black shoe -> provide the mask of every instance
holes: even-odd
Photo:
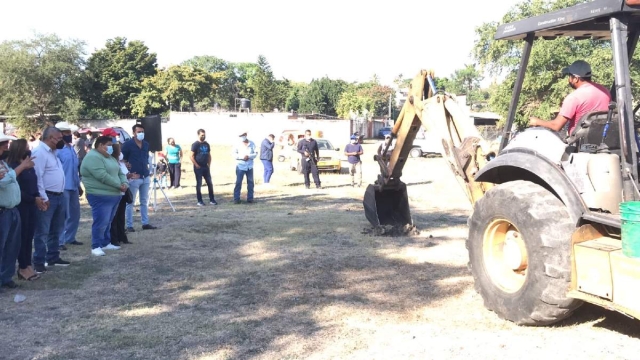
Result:
[[[45,266],[42,264],[34,264],[34,269],[37,274],[41,274],[47,271]]]
[[[242,202],[239,200],[234,200],[234,204],[239,204]]]
[[[70,242],[69,244],[74,245],[83,245],[83,243],[78,241],[72,241],[74,242]]]
[[[50,267],[51,266],[60,266],[65,267],[70,265],[70,262],[62,260],[63,259],[58,259],[58,260],[51,262],[48,263]]]
[[[64,245],[59,245],[59,250],[62,251],[66,251],[67,249],[68,248]]]
[[[251,204],[254,203],[254,200],[247,200],[247,203]]]
[[[4,288],[14,289],[18,287],[19,287],[14,281],[10,280],[9,282],[2,284],[3,289]]]
[[[319,185],[316,185],[316,189],[321,189],[323,188]]]
[[[142,228],[144,230],[151,230],[156,229],[158,228],[154,226],[149,224],[145,224],[147,225],[143,225]]]
[[[306,189],[310,189],[310,186],[305,186]]]
[[[127,233],[130,233],[135,232],[135,229],[132,227],[128,227],[126,230]]]

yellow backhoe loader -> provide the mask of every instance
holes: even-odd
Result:
[[[451,95],[436,89],[432,71],[423,71],[411,82],[409,95],[392,130],[396,143],[394,150],[377,158],[381,171],[376,182],[367,188],[363,202],[366,217],[372,225],[404,226],[413,224],[410,212],[406,186],[400,179],[418,129],[422,126],[442,140],[441,153],[473,205],[473,211],[468,221],[469,231],[467,243],[470,270],[473,276],[476,290],[481,294],[486,307],[505,319],[523,325],[547,325],[569,317],[584,301],[640,319],[640,195],[638,179],[638,124],[634,117],[629,69],[640,31],[640,0],[598,0],[500,26],[495,40],[523,40],[524,44],[507,120],[499,147],[486,143]],[[588,113],[580,120],[574,131],[566,138],[546,128],[530,128],[514,136],[511,132],[530,54],[536,39],[563,38],[610,40],[615,82],[611,87],[612,102],[608,111]]]

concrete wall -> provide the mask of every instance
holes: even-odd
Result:
[[[238,135],[245,130],[252,141],[259,143],[269,134],[274,134],[277,140],[280,133],[285,130],[304,130],[309,129],[313,132],[319,131],[336,146],[341,148],[349,142],[350,130],[350,120],[309,120],[305,119],[289,120],[287,113],[241,113],[179,112],[171,112],[169,120],[161,124],[163,140],[172,136],[179,144],[191,143],[197,139],[197,129],[205,129],[209,143],[224,144],[234,144],[238,139]],[[86,121],[79,123],[83,127],[94,128],[117,126],[121,126],[131,134],[131,127],[136,123],[135,118],[125,120],[112,120]]]

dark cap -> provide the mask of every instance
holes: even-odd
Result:
[[[588,78],[592,76],[591,67],[586,61],[581,60],[577,60],[568,67],[564,68],[561,73],[564,75],[572,75],[577,76],[583,78]]]

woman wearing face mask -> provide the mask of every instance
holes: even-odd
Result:
[[[104,250],[116,250],[121,247],[111,244],[111,224],[116,214],[117,208],[123,193],[128,187],[128,182],[126,177],[123,173],[117,160],[112,156],[114,139],[109,136],[100,136],[95,140],[94,148],[85,157],[81,166],[82,181],[84,185],[87,199],[92,209],[93,220],[92,229],[92,256],[105,256]]]
[[[31,260],[33,245],[33,240],[36,224],[36,216],[38,207],[43,207],[44,203],[40,197],[37,184],[37,176],[34,168],[29,168],[21,172],[17,178],[21,193],[21,199],[20,203],[17,207],[20,214],[21,222],[21,240],[18,258],[19,267],[17,274],[19,279],[31,281],[39,279],[39,276],[33,268]],[[7,162],[11,168],[15,169],[21,164],[23,160],[31,157],[31,153],[28,142],[24,139],[13,140],[10,145]]]

